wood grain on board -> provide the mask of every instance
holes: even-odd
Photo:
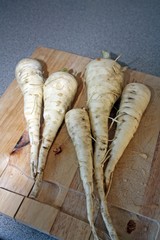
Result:
[[[19,220],[24,223],[35,228],[47,233],[49,232],[56,217],[58,212],[58,209],[55,208],[45,204],[43,204],[39,202],[32,199],[26,198],[25,198],[22,205],[21,205],[17,214],[16,215],[16,220]]]
[[[10,216],[23,223],[64,240],[93,239],[86,215],[85,197],[81,181],[79,175],[78,165],[74,148],[66,129],[65,124],[62,125],[54,142],[50,150],[44,174],[44,178],[40,192],[36,199],[30,199],[30,193],[34,183],[30,175],[30,168],[29,164],[30,152],[30,146],[27,135],[27,131],[23,113],[23,97],[15,79],[8,88],[0,100],[0,130],[1,134],[0,143],[0,212]],[[160,139],[159,135],[160,125],[160,111],[159,107],[160,93],[160,78],[128,69],[125,74],[125,82],[142,82],[148,86],[151,90],[152,96],[148,107],[143,117],[137,132],[118,163],[114,173],[112,185],[108,200],[110,205],[109,209],[116,229],[121,239],[155,239],[158,231],[158,223],[160,220],[160,188],[158,187],[160,183],[159,171],[160,167]],[[90,60],[89,58],[76,55],[58,50],[39,47],[32,53],[32,58],[38,59],[42,63],[45,77],[56,71],[66,68],[75,75],[79,85],[76,97],[72,107],[81,107],[86,106],[86,90],[81,77],[84,71],[86,65]],[[95,199],[95,220],[99,235],[103,240],[108,239],[106,230],[99,212],[98,201],[99,200]],[[127,227],[133,224],[131,227],[132,233],[128,232]],[[113,135],[112,131],[109,136]]]
[[[15,215],[17,211],[23,200],[23,196],[19,195],[14,193],[1,188],[0,189],[0,212],[13,218]]]
[[[79,219],[72,217],[72,216],[62,212],[59,212],[59,213],[55,221],[50,233],[54,235],[55,236],[59,236],[60,239],[71,240],[69,239],[82,240],[80,239],[88,240],[91,233],[91,230],[88,224],[85,222]]]

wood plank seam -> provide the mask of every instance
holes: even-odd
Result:
[[[25,197],[23,195],[23,199],[16,212],[15,213],[13,218],[16,220],[17,219],[15,219],[17,214],[19,211],[19,210],[21,207],[24,201]]]
[[[7,189],[3,187],[0,187],[0,189],[2,189],[11,193],[17,194],[18,195],[24,197],[24,195],[22,194],[17,193],[11,190]]]

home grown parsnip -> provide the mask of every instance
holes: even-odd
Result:
[[[31,148],[30,153],[30,158],[31,174],[34,178],[37,170],[37,164],[39,145],[40,139],[39,141],[40,127],[40,122],[42,110],[42,105],[43,85],[44,81],[42,71],[42,67],[39,61],[29,58],[25,58],[21,60],[20,60],[16,66],[15,72],[16,78],[17,81],[20,87],[24,97],[24,115],[26,120],[29,133],[30,144]]]
[[[89,115],[91,123],[92,133],[95,140],[94,149],[94,175],[101,204],[101,213],[105,224],[111,238],[112,239],[119,239],[114,228],[109,214],[105,195],[104,186],[104,175],[103,171],[104,163],[106,159],[108,143],[108,121],[111,110],[113,106],[117,100],[120,96],[122,91],[124,79],[124,69],[118,64],[116,60],[111,60],[107,53],[107,58],[102,58],[93,60],[86,66],[85,75],[84,74],[87,90],[87,106],[89,111]]]
[[[75,78],[70,74],[67,72],[59,71],[61,72],[56,72],[50,75],[48,79],[45,81],[43,90],[44,100],[44,109],[43,113],[44,121],[44,126],[42,136],[42,142],[40,147],[38,163],[38,167],[36,179],[33,189],[30,196],[34,197],[36,196],[39,190],[41,183],[46,162],[48,153],[50,148],[63,121],[65,116],[66,111],[67,111],[71,104],[75,96],[77,89],[77,82]]]
[[[150,100],[151,94],[151,93],[148,87],[143,84],[139,83],[129,83],[131,84],[127,84],[123,91],[117,117],[117,124],[114,138],[109,148],[110,149],[109,154],[110,157],[107,164],[105,171],[105,179],[107,191],[109,191],[110,186],[111,182],[111,178],[116,165],[123,153],[129,143],[133,137],[138,127],[141,120],[143,114]]]
[[[65,121],[68,132],[72,140],[76,152],[79,165],[81,179],[83,184],[84,189],[86,198],[86,205],[88,221],[89,221],[92,231],[95,240],[99,239],[96,233],[96,232],[94,224],[94,213],[93,192],[93,158],[92,145],[91,132],[89,118],[87,111],[84,109],[71,109],[73,110],[68,111],[65,116]]]

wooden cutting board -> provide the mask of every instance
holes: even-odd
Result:
[[[66,130],[65,124],[63,124],[50,151],[45,170],[44,179],[40,193],[36,199],[30,198],[30,193],[33,186],[33,180],[30,176],[29,159],[30,148],[26,126],[23,114],[23,97],[19,88],[14,80],[0,99],[0,131],[1,135],[0,142],[0,212],[14,219],[31,227],[64,240],[89,240],[93,239],[86,215],[85,197],[81,181],[79,175],[79,171],[75,151],[71,141]],[[145,240],[158,239],[160,218],[160,190],[159,186],[160,182],[160,138],[159,134],[160,126],[160,78],[128,69],[125,74],[125,83],[132,82],[142,82],[151,88],[152,96],[151,101],[143,117],[137,132],[119,162],[114,173],[112,186],[109,196],[109,208],[113,223],[117,231],[120,238],[124,240],[139,239]],[[65,67],[76,73],[76,77],[79,84],[77,95],[73,107],[81,107],[86,105],[86,90],[81,78],[86,65],[90,60],[89,58],[53,49],[38,47],[31,56],[41,61],[44,67],[44,71],[46,76]],[[100,215],[97,198],[95,198],[95,221],[99,236],[103,239],[109,239]],[[57,152],[60,147],[61,151]]]

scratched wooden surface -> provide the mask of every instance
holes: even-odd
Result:
[[[43,183],[39,194],[36,199],[30,199],[30,193],[33,186],[33,181],[30,176],[29,161],[29,154],[30,148],[26,126],[23,114],[23,97],[19,89],[15,79],[8,88],[0,100],[0,134],[1,132],[0,144],[0,212],[41,231],[55,236],[65,240],[71,239],[76,240],[84,239],[85,240],[93,239],[90,228],[87,221],[85,203],[85,198],[81,181],[79,175],[79,171],[74,148],[66,130],[65,124],[63,124],[50,151],[45,170]],[[125,74],[125,82],[142,82],[150,87],[152,94],[151,101],[143,117],[137,132],[119,162],[114,173],[112,187],[108,197],[111,216],[120,239],[141,239],[143,240],[158,239],[160,218],[160,176],[159,172],[160,166],[160,139],[159,135],[160,125],[160,110],[159,106],[160,94],[160,78],[142,73],[137,72],[129,69]],[[43,65],[44,71],[46,77],[53,72],[61,69],[65,67],[74,72],[79,85],[75,101],[73,106],[80,107],[85,106],[86,102],[86,92],[85,87],[80,76],[84,71],[86,65],[90,60],[89,58],[53,49],[38,47],[31,56],[41,61]],[[102,221],[99,211],[97,199],[95,199],[95,221],[99,235],[103,240],[108,239],[107,232]],[[62,151],[56,155],[56,148],[61,147]],[[110,136],[114,135],[111,131]]]

